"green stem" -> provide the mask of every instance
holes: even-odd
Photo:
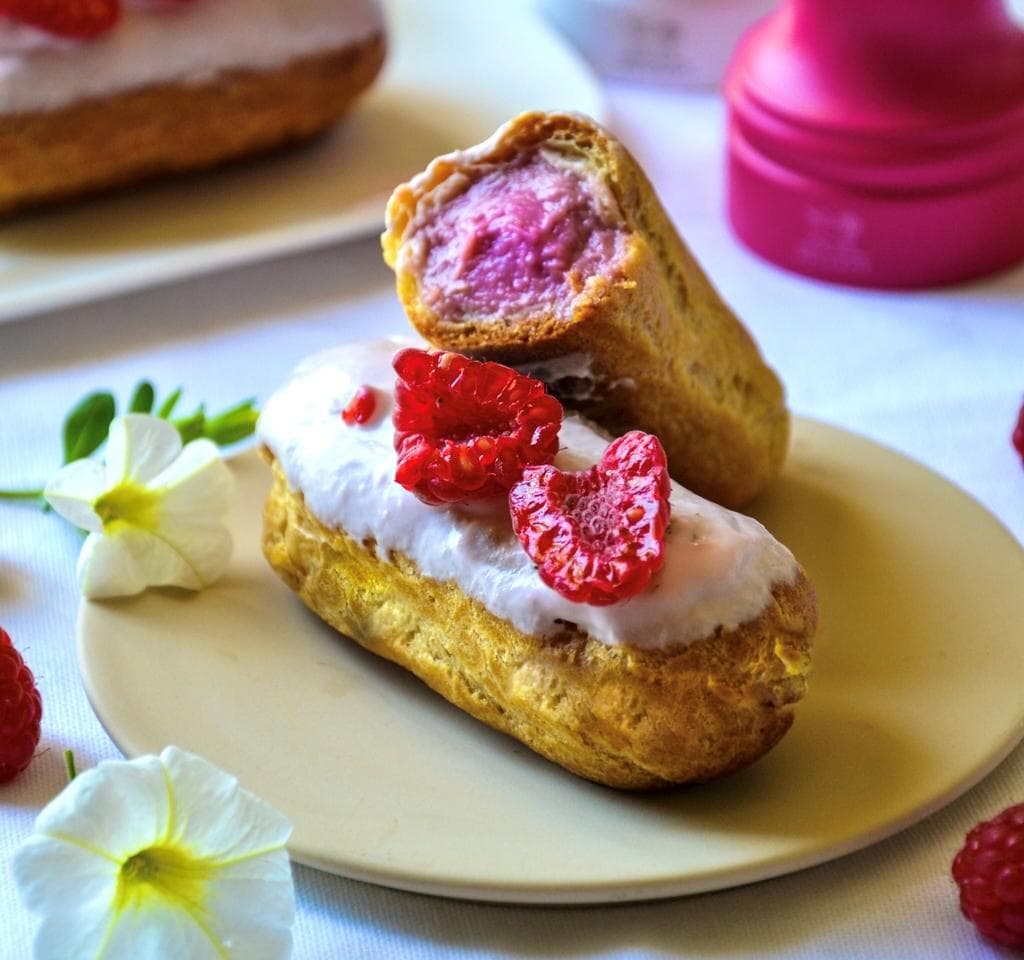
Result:
[[[44,491],[41,487],[37,489],[0,490],[0,499],[11,500],[43,500]]]
[[[65,749],[64,754],[65,766],[69,783],[76,778],[77,772],[75,760],[73,752],[71,749]]]

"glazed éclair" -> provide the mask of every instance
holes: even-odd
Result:
[[[395,482],[396,457],[392,424],[393,357],[404,341],[386,340],[347,344],[305,361],[265,405],[257,431],[275,479],[265,505],[263,547],[272,568],[321,618],[369,650],[404,666],[455,705],[582,777],[619,788],[641,789],[709,779],[749,764],[770,749],[792,725],[794,705],[804,693],[816,613],[813,589],[793,555],[759,524],[672,484],[663,565],[640,595],[605,607],[572,602],[544,584],[512,530],[507,503],[429,506]],[[599,459],[609,439],[576,417],[562,423],[556,467],[582,470]],[[377,396],[373,416],[365,425],[347,425],[340,414],[363,385]]]

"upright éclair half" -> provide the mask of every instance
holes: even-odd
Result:
[[[672,484],[663,564],[643,593],[608,607],[572,602],[545,584],[513,532],[507,502],[431,507],[395,482],[396,457],[392,424],[393,356],[402,343],[387,340],[348,344],[307,360],[269,400],[261,416],[258,433],[275,478],[264,508],[263,550],[272,568],[318,616],[369,650],[406,668],[461,709],[580,776],[614,787],[640,789],[707,780],[751,763],[771,748],[792,725],[794,704],[803,696],[816,617],[814,590],[797,561],[762,525]],[[562,423],[556,467],[582,470],[598,460],[609,440],[576,417]],[[360,387],[370,387],[377,397],[372,421],[348,426],[340,414]]]
[[[697,493],[734,508],[750,500],[778,473],[788,448],[789,418],[780,381],[764,362],[754,341],[708,280],[672,224],[643,171],[622,144],[602,127],[579,115],[533,112],[513,118],[482,144],[442,156],[391,194],[382,242],[384,258],[395,271],[398,294],[412,324],[432,345],[517,366],[546,381],[555,394],[615,435],[636,428],[658,435],[665,448],[672,476]]]

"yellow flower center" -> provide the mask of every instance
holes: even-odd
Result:
[[[216,869],[210,861],[197,858],[177,847],[157,846],[140,851],[127,859],[121,866],[115,897],[115,911],[119,913],[130,908],[141,909],[154,898],[158,898],[195,916],[204,912],[208,885]]]
[[[104,531],[110,534],[120,526],[130,526],[146,530],[155,530],[158,525],[158,507],[160,498],[159,494],[136,483],[126,482],[120,484],[103,494],[94,502],[93,507],[102,522]]]

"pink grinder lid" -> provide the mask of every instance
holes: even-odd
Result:
[[[754,251],[785,268],[830,281],[871,287],[919,287],[954,283],[1009,266],[1024,257],[1024,34],[997,0],[827,0],[785,0],[774,13],[751,29],[738,45],[724,81],[728,108],[728,213],[735,232]]]

